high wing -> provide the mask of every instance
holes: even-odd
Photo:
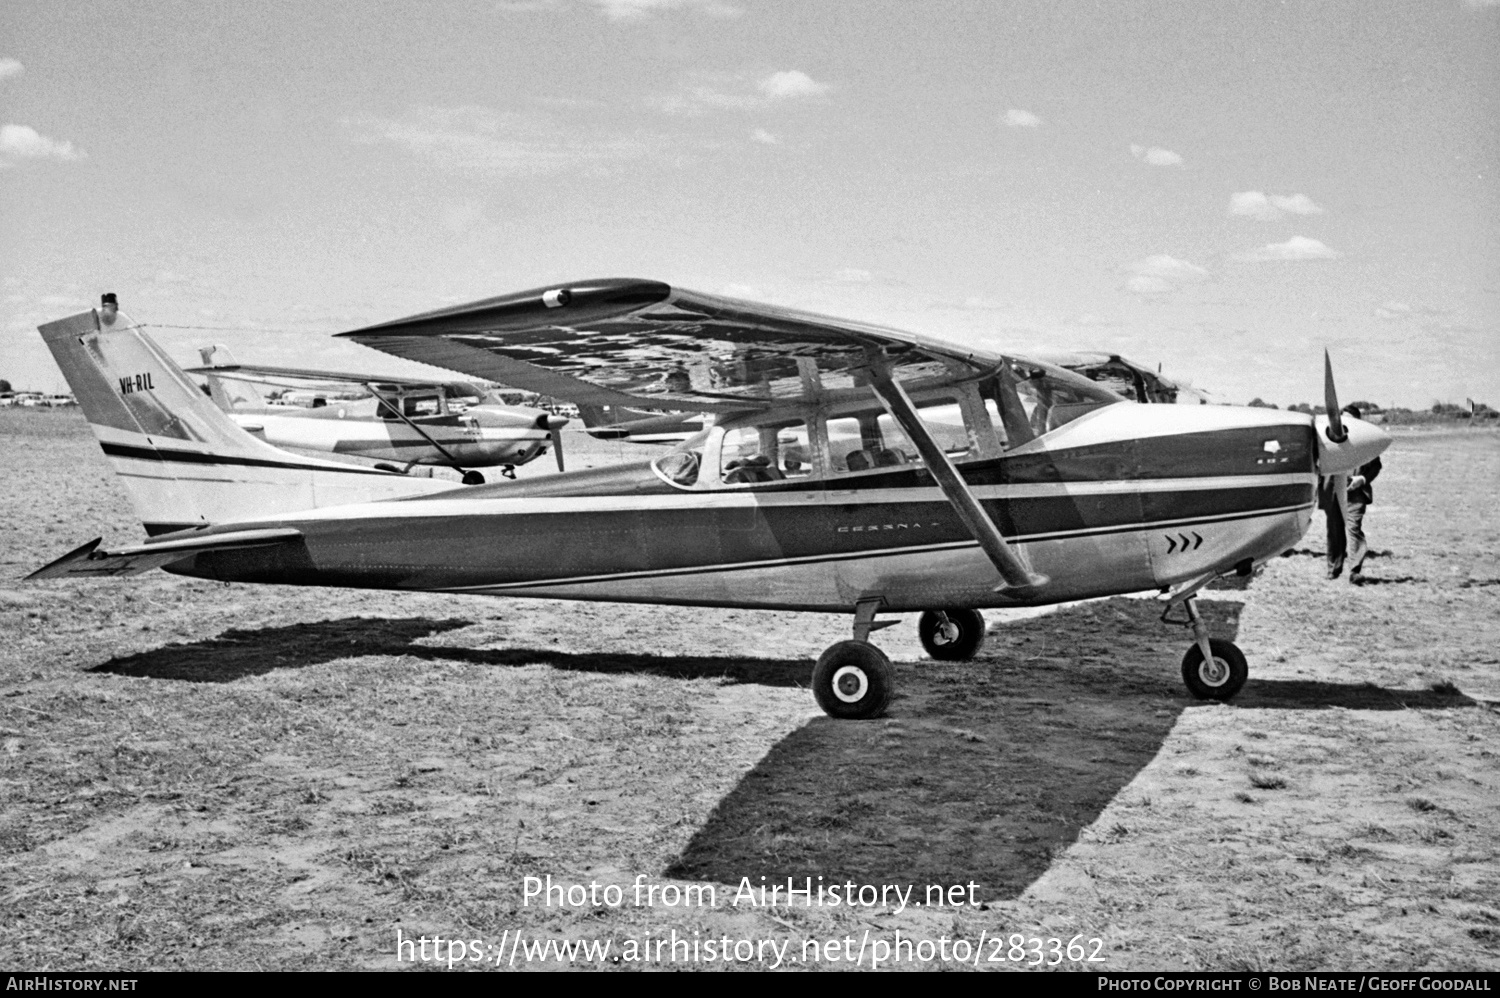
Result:
[[[807,402],[866,385],[871,352],[883,353],[895,377],[912,390],[978,377],[1001,359],[896,329],[679,289],[660,282],[631,279],[605,279],[532,290],[448,308],[339,334],[390,354],[578,403],[723,414]]]

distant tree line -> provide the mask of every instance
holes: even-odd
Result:
[[[1473,402],[1472,413],[1469,405],[1449,402],[1435,401],[1428,410],[1414,410],[1402,407],[1383,407],[1373,401],[1361,400],[1352,403],[1364,416],[1383,415],[1387,422],[1413,421],[1414,416],[1419,422],[1421,417],[1430,416],[1454,419],[1500,419],[1500,412],[1485,403]],[[1287,406],[1287,410],[1311,414],[1326,414],[1326,407],[1303,402]],[[1279,406],[1257,397],[1247,404],[1251,407],[1275,409]]]

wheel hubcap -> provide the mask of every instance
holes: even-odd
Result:
[[[863,699],[869,688],[869,681],[865,672],[856,666],[846,665],[837,670],[832,678],[832,689],[835,696],[844,703],[856,703]]]
[[[1218,657],[1202,662],[1199,667],[1199,677],[1207,686],[1219,686],[1226,682],[1229,676],[1230,670],[1226,662]]]

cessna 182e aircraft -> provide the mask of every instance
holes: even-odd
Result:
[[[1382,452],[1390,440],[1372,425],[1340,417],[1325,353],[1326,418],[1254,407],[1138,405],[1080,376],[1024,357],[982,352],[892,329],[691,292],[653,281],[611,278],[507,295],[341,334],[392,354],[585,404],[712,413],[715,424],[663,455],[637,463],[471,487],[293,456],[239,430],[107,297],[102,307],[40,327],[152,538],[107,552],[96,539],[34,573],[31,578],[128,575],[153,569],[218,580],[851,613],[854,633],[822,654],[813,671],[814,696],[831,716],[863,719],[883,712],[893,693],[891,663],[869,640],[879,613],[921,611],[919,635],[935,659],[969,659],[985,637],[982,608],[1036,605],[1161,589],[1169,610],[1181,604],[1195,636],[1182,661],[1183,680],[1197,698],[1228,699],[1246,682],[1247,662],[1233,643],[1211,637],[1193,599],[1209,581],[1279,555],[1303,536],[1311,519],[1318,476],[1347,473]]]
[[[237,364],[223,345],[199,349],[205,366],[187,369],[187,373],[204,377],[209,396],[239,427],[277,446],[344,454],[377,461],[400,462],[409,474],[413,466],[447,466],[462,472],[466,484],[484,484],[485,478],[473,468],[500,466],[507,477],[514,477],[514,467],[528,462],[551,448],[560,471],[565,470],[560,431],[570,420],[536,409],[504,405],[474,386],[369,375]],[[306,405],[268,404],[260,390],[274,385],[307,401]],[[456,398],[473,398],[474,405],[456,405]]]

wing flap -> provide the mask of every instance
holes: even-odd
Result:
[[[136,575],[180,561],[201,553],[278,544],[302,537],[300,530],[288,527],[245,530],[151,542],[110,551],[99,551],[102,537],[85,544],[27,576],[25,581],[80,577],[123,576]]]

